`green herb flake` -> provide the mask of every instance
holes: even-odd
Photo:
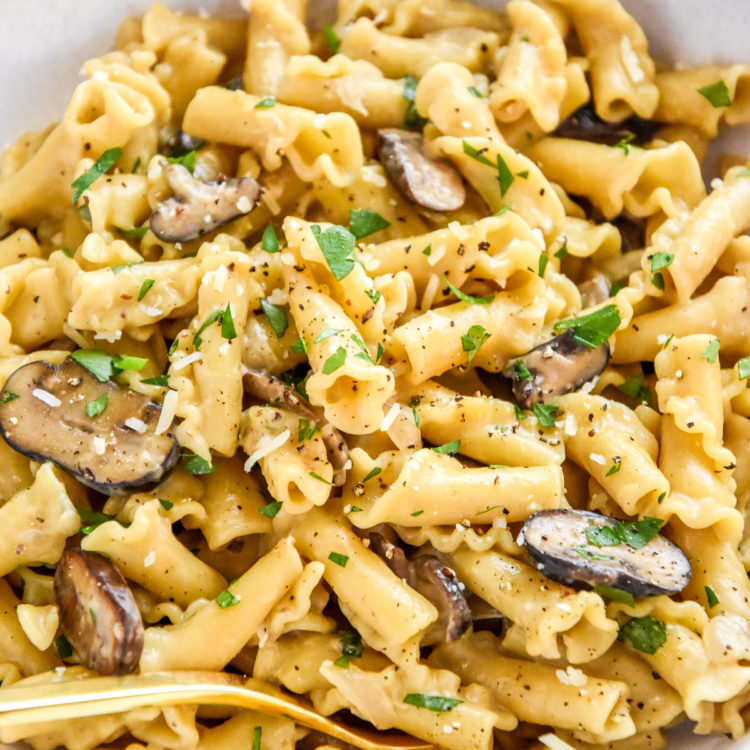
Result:
[[[612,283],[609,294],[610,298],[614,297],[619,291],[627,286],[626,282],[621,280],[617,280]]]
[[[318,343],[323,341],[335,335],[343,332],[343,329],[325,328],[313,341],[313,343]]]
[[[131,169],[131,174],[136,174],[142,162],[142,160],[141,156],[138,156],[135,160],[133,165]]]
[[[102,414],[106,408],[108,403],[108,395],[106,393],[87,403],[86,408],[86,413],[89,418],[94,418]]]
[[[82,524],[79,530],[83,535],[88,535],[102,524],[109,521],[113,520],[115,516],[77,506],[75,506]]]
[[[55,647],[60,658],[64,660],[72,656],[73,651],[72,646],[66,637],[62,634],[55,639]]]
[[[351,334],[351,340],[357,345],[360,350],[360,353],[356,354],[357,357],[364,359],[369,362],[373,364],[374,363],[367,347],[362,339],[356,334]]]
[[[366,209],[349,210],[349,230],[354,236],[358,240],[382,230],[390,226],[390,222],[374,210]]]
[[[746,357],[738,360],[737,365],[738,377],[740,380],[745,379],[750,375],[750,357]]]
[[[115,355],[112,359],[112,366],[117,370],[139,372],[149,362],[148,358],[144,358],[127,355]]]
[[[251,750],[261,750],[262,730],[262,726],[255,726],[253,730],[253,734],[252,745]]]
[[[513,405],[516,418],[519,422],[527,418],[527,416],[521,408],[517,403],[513,402],[512,406]]]
[[[184,153],[167,157],[167,161],[174,164],[178,164],[184,167],[192,174],[194,171],[197,154],[197,148]]]
[[[89,224],[93,223],[90,209],[88,205],[84,204],[85,205],[81,205],[77,208],[77,212],[81,219]]]
[[[513,183],[515,178],[513,173],[499,153],[496,156],[496,161],[497,177],[501,192],[501,197],[504,196]]]
[[[569,254],[568,247],[566,242],[554,253],[554,257],[562,260]]]
[[[482,99],[484,98],[482,94],[477,88],[473,86],[469,86],[467,89],[470,94],[477,98]]]
[[[216,597],[216,601],[220,608],[225,609],[235,605],[239,603],[239,598],[233,595],[229,590],[225,589],[220,592]]]
[[[726,83],[722,79],[698,89],[698,93],[708,100],[714,108],[730,107],[733,103]]]
[[[116,373],[113,368],[113,359],[106,351],[95,349],[80,349],[71,353],[70,357],[83,367],[93,374],[100,382],[105,382]]]
[[[152,279],[146,279],[142,284],[139,291],[138,297],[138,301],[142,301],[146,295],[153,286],[156,280]]]
[[[365,290],[365,294],[369,297],[373,304],[377,304],[383,294],[378,290]]]
[[[311,439],[318,430],[318,426],[311,419],[300,418],[298,425],[298,442],[302,442]]]
[[[105,174],[121,157],[123,152],[121,148],[118,147],[105,150],[91,167],[74,181],[71,186],[74,190],[72,202],[73,204],[77,203],[83,192],[91,186],[97,179]]]
[[[210,473],[214,471],[214,466],[207,460],[196,454],[191,454],[185,465],[185,471],[191,475],[202,475]]]
[[[647,614],[643,617],[631,618],[620,627],[618,635],[619,640],[629,645],[636,650],[652,655],[666,642],[667,633],[665,623]]]
[[[494,295],[475,297],[466,294],[462,292],[453,285],[444,273],[443,280],[451,292],[460,300],[469,304],[476,304],[483,305],[490,304],[494,299]]]
[[[467,364],[470,364],[483,344],[492,336],[482,325],[475,325],[470,327],[467,333],[461,336],[462,349],[467,353]]]
[[[330,486],[333,486],[333,482],[326,479],[319,474],[313,471],[308,472],[308,475],[321,482]]]
[[[541,426],[546,427],[555,427],[555,417],[559,409],[558,407],[554,405],[537,402],[532,405],[532,411],[537,418]]]
[[[460,439],[458,439],[448,443],[438,446],[432,448],[433,451],[439,454],[448,455],[454,455],[459,451],[460,447]]]
[[[336,351],[332,355],[328,357],[323,366],[322,371],[325,374],[330,374],[337,370],[344,364],[346,357],[346,350],[342,347],[338,347]]]
[[[664,277],[662,273],[653,273],[651,276],[651,282],[654,287],[660,291],[664,291],[665,287]]]
[[[286,309],[269,301],[268,299],[262,298],[260,301],[262,309],[277,338],[282,338],[288,327],[288,318]]]
[[[71,249],[67,247],[62,247],[61,250],[65,256],[71,259],[75,258],[74,257],[74,253]]]
[[[311,225],[311,230],[334,277],[339,281],[343,279],[353,270],[355,262],[351,256],[354,250],[356,238],[350,231],[341,226],[334,225],[323,231],[316,225]]]
[[[700,356],[701,359],[705,359],[710,363],[715,363],[720,349],[720,341],[718,338],[714,338],[706,347]]]
[[[617,473],[621,470],[622,466],[622,462],[621,458],[617,457],[613,460],[613,464],[607,472],[606,471],[605,477],[611,476]]]
[[[221,334],[224,339],[231,340],[236,338],[237,336],[236,330],[234,324],[230,303],[228,303],[222,315],[221,326]]]
[[[413,517],[417,517],[423,514],[424,512],[424,510],[420,510],[422,509],[415,511],[410,514]]]
[[[413,75],[408,74],[403,78],[404,84],[404,88],[402,96],[407,102],[403,120],[404,127],[410,129],[420,129],[426,124],[427,120],[419,115],[415,102],[416,89],[418,81]]]
[[[368,473],[361,481],[363,484],[376,476],[382,472],[382,468],[377,466],[371,469]]]
[[[523,171],[516,173],[516,176],[522,179],[528,179],[529,175],[529,170],[523,170]]]
[[[422,250],[422,254],[426,256],[430,256],[431,255],[432,249],[431,243],[430,243]]]
[[[462,143],[463,153],[481,164],[495,168],[495,164],[483,154],[488,149],[477,149],[465,140],[463,140]]]
[[[280,249],[279,241],[274,228],[272,224],[269,222],[264,229],[261,240],[261,246],[267,253],[278,253]]]
[[[517,360],[514,364],[514,370],[518,377],[522,381],[529,382],[533,381],[533,377],[531,373],[525,363],[521,360]]]
[[[353,631],[342,631],[339,637],[342,648],[342,654],[350,657],[361,658],[364,651],[364,646],[360,634]]]
[[[159,502],[166,511],[170,510],[174,507],[174,503],[165,499],[163,499],[159,498]]]
[[[635,606],[635,601],[633,595],[628,592],[616,587],[600,584],[598,584],[593,587],[593,591],[601,596],[610,600],[619,602],[627,605],[633,607]]]
[[[333,664],[339,668],[348,669],[350,665],[350,661],[349,657],[343,655],[334,660]]]
[[[417,429],[421,429],[421,421],[416,407],[418,406],[418,401],[413,400],[409,405],[412,413],[415,424]]]
[[[459,699],[435,695],[430,695],[419,693],[410,693],[405,696],[403,703],[437,712],[447,712],[463,702]]]
[[[658,504],[662,504],[662,503],[666,497],[666,491],[664,491],[658,496],[657,501]]]
[[[330,552],[328,558],[329,560],[343,568],[347,565],[349,558],[348,556],[337,552]]]
[[[706,585],[704,589],[706,596],[709,609],[711,609],[718,605],[720,601],[718,597],[714,591],[710,586]]]
[[[615,144],[614,143],[614,148],[619,148],[623,150],[625,156],[629,155],[630,150],[629,146],[635,138],[634,133],[630,133],[623,138]]]
[[[565,330],[572,328],[574,332],[574,339],[579,343],[592,349],[601,346],[618,328],[622,319],[618,308],[611,303],[587,315],[583,315],[576,318],[560,321],[554,325],[555,331]]]
[[[584,558],[589,560],[606,561],[612,560],[611,556],[604,555],[594,552],[592,552],[582,545],[578,545],[572,548],[577,554]]]
[[[655,253],[650,259],[650,267],[652,272],[658,271],[668,267],[671,265],[674,259],[674,254],[659,251]]]
[[[652,399],[650,389],[644,382],[644,375],[641,373],[628,379],[616,387],[625,395],[641,403],[651,404]]]
[[[662,350],[666,350],[667,347],[674,337],[674,334],[670,334],[669,336],[664,343],[662,347]]]
[[[664,522],[660,519],[649,517],[634,522],[617,520],[611,525],[598,526],[593,524],[586,527],[585,532],[588,542],[596,547],[611,546],[623,543],[634,549],[639,549],[643,547],[657,535]]]
[[[290,347],[290,351],[297,353],[304,354],[308,354],[308,348],[306,343],[303,337],[299,337]]]
[[[147,224],[146,226],[127,228],[123,228],[117,227],[116,230],[119,235],[128,239],[142,239],[148,232],[150,228]]]
[[[211,313],[201,325],[193,336],[193,345],[196,351],[199,351],[203,341],[201,334],[212,324],[221,319],[224,310],[219,309]]]
[[[276,516],[281,509],[282,505],[282,502],[278,501],[268,503],[260,508],[259,512],[267,518],[272,519]]]
[[[546,254],[541,254],[539,258],[538,272],[538,276],[543,279],[545,271],[548,264],[549,258]]]
[[[0,396],[0,403],[4,404],[9,402],[17,398],[19,398],[19,394],[9,391],[3,391],[2,396]]]
[[[530,42],[530,37],[527,35],[525,34],[520,37],[521,41],[526,42]]]
[[[160,375],[145,379],[141,379],[142,384],[159,386],[160,387],[168,387],[169,383],[169,375],[167,374]]]
[[[263,109],[272,108],[276,106],[276,99],[273,97],[265,97],[257,102],[254,106],[254,109]]]
[[[329,49],[333,54],[337,54],[340,48],[341,40],[331,25],[325,25],[323,28],[323,32],[326,43]]]

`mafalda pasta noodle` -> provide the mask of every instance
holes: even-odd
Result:
[[[458,0],[344,0],[324,29],[307,26],[305,0],[262,1],[237,20],[182,14],[160,4],[122,25],[114,51],[83,64],[83,79],[56,125],[13,143],[0,158],[0,479],[0,704],[5,690],[128,672],[195,670],[246,676],[267,689],[302,697],[325,716],[351,714],[380,730],[398,729],[438,748],[663,748],[664,729],[687,717],[700,733],[745,734],[750,678],[749,487],[743,454],[748,444],[750,167],[737,162],[705,187],[701,174],[706,146],[722,127],[750,122],[744,64],[673,69],[652,60],[644,32],[617,0],[512,0],[503,13]],[[0,742],[69,748],[313,750],[332,746],[291,719],[249,711],[167,706],[0,730]],[[552,522],[541,542],[531,532]]]

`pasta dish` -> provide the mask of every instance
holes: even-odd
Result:
[[[192,671],[240,676],[271,694],[297,696],[321,715],[404,733],[446,750],[662,748],[666,729],[688,718],[697,732],[742,737],[750,720],[750,468],[743,459],[750,449],[750,162],[728,155],[707,188],[702,175],[707,149],[722,128],[750,121],[750,66],[667,67],[652,61],[643,31],[617,0],[511,0],[502,14],[461,0],[339,0],[336,19],[319,29],[305,24],[305,0],[253,0],[249,14],[238,20],[178,13],[161,4],[121,24],[113,51],[89,61],[60,121],[41,133],[26,133],[0,156],[0,706],[4,691],[113,676]],[[36,750],[114,748],[161,750],[331,750],[344,745],[287,717],[236,708],[188,704],[147,707],[78,719],[0,726],[0,743],[23,741]]]

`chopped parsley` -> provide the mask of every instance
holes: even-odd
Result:
[[[343,332],[343,329],[325,328],[313,341],[313,343],[318,343],[325,340],[330,337],[339,333]]]
[[[466,294],[462,292],[453,285],[444,273],[443,279],[451,292],[460,300],[469,304],[478,304],[483,305],[490,304],[494,299],[494,295],[475,297]]]
[[[214,466],[207,460],[196,454],[190,454],[188,460],[185,465],[185,471],[191,475],[202,475],[210,473],[214,471]]]
[[[555,257],[562,260],[569,254],[567,243],[566,241],[554,254],[554,258]]]
[[[475,87],[470,85],[467,89],[471,94],[477,98],[481,99],[484,98],[480,91]]]
[[[529,382],[533,381],[533,377],[531,373],[525,363],[521,360],[517,360],[514,365],[515,372],[520,380],[523,381]]]
[[[382,468],[376,466],[371,469],[368,473],[361,481],[361,483],[365,483],[376,476],[382,472]]]
[[[324,363],[322,370],[324,374],[330,374],[337,370],[344,364],[346,357],[346,350],[341,346],[331,355],[330,355]]]
[[[153,279],[146,279],[142,284],[139,291],[138,297],[138,301],[141,301],[153,286],[156,280]]]
[[[342,654],[356,658],[361,658],[364,648],[360,634],[353,631],[342,631],[339,637],[342,647]]]
[[[651,256],[650,263],[650,267],[652,272],[658,271],[667,267],[670,266],[674,259],[674,254],[663,252],[660,251]]]
[[[196,351],[199,351],[203,341],[201,334],[212,324],[221,319],[223,312],[220,308],[211,313],[201,325],[193,336],[193,345]]]
[[[300,417],[298,427],[298,442],[302,442],[311,439],[317,431],[318,428],[314,421],[309,419],[301,418]]]
[[[159,502],[165,510],[169,511],[170,510],[174,507],[174,503],[165,499],[164,499],[159,498]]]
[[[710,586],[706,585],[704,589],[707,599],[708,607],[710,609],[718,605],[720,601],[718,597],[714,591]]]
[[[363,359],[373,364],[375,364],[363,340],[356,334],[351,334],[351,340],[360,348],[360,352],[354,355],[357,357]]]
[[[307,473],[315,479],[321,482],[330,486],[334,486],[332,482],[326,479],[317,473],[313,471],[311,471]]]
[[[698,89],[698,93],[708,100],[714,108],[728,107],[732,105],[732,100],[726,83],[722,79]]]
[[[647,615],[630,619],[620,627],[618,635],[619,640],[629,645],[636,650],[653,655],[666,641],[667,636],[665,623],[651,616]]]
[[[527,416],[520,407],[517,403],[513,402],[513,406],[516,418],[519,422],[527,418]]]
[[[632,607],[635,606],[635,601],[633,595],[623,589],[603,584],[598,584],[593,586],[593,591],[601,596],[613,601],[616,601]]]
[[[419,115],[415,102],[415,94],[418,81],[413,75],[408,74],[403,78],[404,84],[404,89],[402,95],[407,102],[403,120],[404,127],[410,129],[420,129],[426,124],[427,120]]]
[[[422,253],[426,256],[430,256],[432,251],[432,247],[430,242],[422,251]]]
[[[641,403],[645,403],[651,405],[652,400],[650,388],[644,382],[644,375],[641,373],[628,379],[616,387],[625,395]]]
[[[86,408],[87,417],[94,418],[102,414],[106,408],[108,403],[108,395],[106,393],[87,403]]]
[[[141,239],[147,234],[150,228],[147,224],[145,226],[129,228],[123,228],[117,227],[116,231],[122,236],[129,239]]]
[[[720,341],[718,338],[714,338],[706,347],[702,353],[701,352],[700,358],[706,360],[710,363],[714,363],[716,360],[719,353],[720,345]]]
[[[554,405],[537,402],[532,405],[532,411],[537,418],[541,426],[546,427],[555,427],[555,417],[559,409]]]
[[[610,556],[604,555],[598,553],[592,552],[582,545],[578,545],[574,547],[573,546],[573,550],[582,557],[589,560],[608,561],[612,559]]]
[[[494,163],[482,153],[487,149],[477,149],[470,144],[466,140],[462,140],[462,145],[464,154],[484,165],[492,167],[497,170],[497,178],[501,194],[503,197],[514,181],[514,175],[500,154],[496,154],[496,160]]]
[[[619,457],[615,457],[613,460],[613,464],[607,472],[606,471],[605,477],[611,476],[619,472],[622,466],[622,459]]]
[[[267,518],[272,519],[276,516],[281,509],[283,503],[279,501],[274,501],[276,502],[271,502],[263,506],[258,511]]]
[[[750,357],[746,357],[738,360],[737,364],[738,378],[742,380],[747,378],[750,374]]]
[[[92,223],[92,218],[90,209],[88,205],[84,204],[85,205],[80,205],[77,209],[78,214],[82,220],[90,224]]]
[[[166,159],[171,163],[178,164],[183,166],[192,174],[194,170],[197,154],[197,148],[178,154],[176,150],[172,155]]]
[[[148,385],[153,385],[163,387],[168,387],[169,383],[169,374],[162,374],[154,377],[145,379],[141,379],[141,383]]]
[[[323,28],[323,32],[326,43],[329,49],[333,54],[337,54],[340,48],[341,41],[336,32],[331,25],[325,25]]]
[[[77,203],[83,192],[91,186],[97,179],[105,174],[121,157],[123,152],[121,148],[117,147],[105,150],[92,166],[75,180],[71,185],[74,190],[72,201],[73,204]],[[88,221],[90,221],[90,212]]]
[[[262,726],[255,726],[253,730],[253,734],[252,745],[251,750],[261,750]]]
[[[115,355],[112,359],[112,365],[115,370],[139,372],[148,362],[148,358],[144,358],[126,355]]]
[[[628,156],[630,151],[629,146],[635,138],[635,136],[633,133],[629,133],[628,135],[623,138],[615,144],[614,143],[614,148],[621,148],[623,151],[625,156]]]
[[[148,361],[148,359],[139,357],[115,355],[113,356],[102,350],[94,349],[80,349],[71,353],[70,357],[90,372],[101,382],[105,382],[123,370],[140,371]]]
[[[601,346],[618,328],[622,319],[619,311],[615,305],[609,304],[589,314],[558,322],[554,327],[555,331],[573,329],[574,333],[574,339],[579,343],[592,349]]]
[[[410,693],[405,696],[403,703],[437,712],[447,712],[463,702],[459,699],[435,695],[430,695],[419,693]]]
[[[0,403],[4,404],[9,402],[17,398],[19,398],[19,394],[9,391],[4,391],[0,399]]]
[[[358,240],[382,230],[390,226],[390,222],[374,210],[366,209],[349,210],[349,230],[354,236]]]
[[[78,506],[74,506],[82,522],[82,524],[79,530],[81,534],[88,535],[102,524],[109,521],[114,520],[115,516],[92,510]]]
[[[230,303],[227,303],[227,306],[222,315],[221,328],[221,333],[222,337],[228,340],[231,340],[237,337],[237,335],[233,320]]]
[[[235,605],[239,603],[239,598],[233,595],[229,590],[225,589],[220,592],[216,597],[215,601],[216,601],[220,608],[224,609]]]
[[[467,364],[471,362],[478,352],[480,348],[491,336],[482,325],[475,325],[470,327],[467,333],[461,336],[462,349],[467,353]]]
[[[295,353],[308,354],[308,348],[306,343],[303,337],[299,337],[290,347],[290,351]]]
[[[365,290],[365,294],[369,297],[374,305],[381,299],[382,293],[378,290]]]
[[[539,277],[543,279],[549,259],[549,257],[545,254],[541,254],[539,258],[538,273]]]
[[[415,517],[417,517],[423,514],[424,512],[425,511],[420,509],[411,513],[410,512],[410,516]]]
[[[55,647],[60,658],[64,660],[72,656],[73,651],[72,646],[66,637],[62,634],[55,639]]]
[[[348,229],[338,225],[334,225],[321,232],[319,225],[311,225],[311,230],[334,277],[339,281],[343,279],[353,270],[355,262],[351,256],[354,250],[356,238]]]
[[[260,109],[273,108],[277,103],[275,97],[265,97],[257,102],[254,106],[254,109]]]
[[[263,232],[261,240],[261,246],[267,253],[278,253],[280,249],[278,238],[273,226],[269,221]]]
[[[337,552],[330,552],[328,558],[329,560],[343,568],[347,565],[349,558],[348,556]]]
[[[74,253],[71,249],[67,247],[62,247],[61,250],[65,256],[71,259],[75,258],[74,257]]]
[[[598,526],[593,524],[586,527],[585,532],[588,542],[596,547],[611,546],[623,543],[634,549],[639,549],[643,547],[656,536],[664,523],[661,519],[649,517],[634,522],[617,520],[611,525]]]
[[[460,439],[458,439],[439,446],[433,447],[432,450],[438,454],[451,455],[451,456],[455,454],[459,451],[460,447]]]
[[[277,338],[281,339],[288,327],[288,318],[286,309],[269,301],[270,300],[261,297],[260,302],[262,310]]]

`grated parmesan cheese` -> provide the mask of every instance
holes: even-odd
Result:
[[[98,332],[94,334],[94,340],[105,340],[111,343],[115,343],[121,338],[122,334],[122,330],[118,330],[114,331],[106,331]]]
[[[390,429],[400,412],[400,406],[398,403],[394,403],[389,410],[385,415],[383,419],[381,427],[381,431],[386,432]]]
[[[169,389],[166,394],[163,403],[161,412],[156,426],[155,433],[157,435],[161,434],[167,430],[170,426],[175,417],[178,395],[177,390]]]
[[[32,389],[32,395],[39,400],[51,407],[59,407],[62,403],[62,401],[52,394],[45,390],[38,388]]]
[[[141,434],[146,432],[147,426],[145,422],[136,417],[130,417],[123,422],[127,427]]]
[[[423,310],[428,310],[431,308],[440,286],[440,279],[438,275],[432,274],[425,288],[420,307]]]
[[[263,436],[257,443],[255,451],[249,456],[244,465],[244,470],[248,473],[258,461],[276,450],[289,440],[290,436],[290,431],[286,429],[274,438],[269,435]]]
[[[155,551],[152,550],[144,559],[144,567],[149,567],[155,563],[156,557]]]
[[[579,669],[569,666],[565,670],[557,669],[555,673],[559,682],[565,685],[569,685],[579,687],[585,685],[588,679],[587,675]]]
[[[172,368],[174,372],[181,370],[197,361],[201,359],[202,355],[202,352],[198,351],[190,354],[180,359],[173,363]]]
[[[249,213],[252,209],[252,205],[248,197],[243,195],[239,199],[236,204],[238,210],[244,214]]]
[[[551,750],[574,750],[576,749],[552,733],[548,733],[538,737],[539,741]]]
[[[595,453],[591,453],[589,457],[591,461],[600,465],[605,465],[606,461],[605,457],[601,454]]]
[[[94,436],[92,440],[94,451],[96,455],[103,455],[106,451],[106,443],[105,439],[100,436]]]

